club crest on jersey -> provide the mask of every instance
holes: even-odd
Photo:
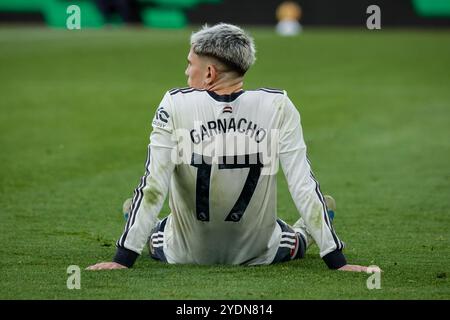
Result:
[[[167,125],[169,117],[170,117],[167,111],[165,111],[163,107],[159,107],[156,111],[154,119],[152,123],[155,126],[163,128]]]
[[[233,110],[231,106],[227,105],[223,107],[222,112],[223,113],[232,113]]]

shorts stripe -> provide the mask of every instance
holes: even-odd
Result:
[[[304,245],[300,247],[299,235],[286,223],[280,219],[277,219],[277,222],[281,229],[281,236],[279,246],[278,244],[278,249],[274,258],[271,264],[277,263],[298,259],[303,257],[306,249]]]
[[[288,232],[282,232],[281,235],[284,236],[290,236],[295,237],[296,233]]]
[[[281,241],[281,243],[294,243],[294,244],[296,243],[296,239],[294,238],[290,239],[292,238],[282,238]]]
[[[158,223],[156,227],[154,232],[152,233],[150,237],[151,239],[149,244],[150,248],[150,254],[153,259],[159,260],[164,262],[168,262],[165,256],[163,248],[164,246],[164,231],[166,223],[168,218],[166,217]]]

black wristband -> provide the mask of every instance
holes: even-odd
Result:
[[[339,250],[336,250],[329,253],[322,258],[328,267],[328,268],[333,269],[338,269],[347,264],[346,259],[343,253]]]
[[[139,255],[139,254],[131,250],[121,247],[117,247],[117,250],[114,258],[113,261],[129,268],[133,265]]]

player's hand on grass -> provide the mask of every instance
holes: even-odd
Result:
[[[353,265],[347,264],[337,270],[345,271],[360,272],[371,272],[369,273],[378,272],[382,272],[382,270],[378,267],[369,267],[357,265]]]
[[[86,270],[103,270],[122,269],[127,269],[127,267],[115,262],[102,262],[88,267]]]

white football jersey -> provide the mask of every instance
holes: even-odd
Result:
[[[317,182],[312,174],[306,154],[299,113],[284,91],[265,89],[240,91],[229,95],[219,95],[210,91],[188,88],[168,90],[155,113],[146,164],[146,172],[134,194],[131,212],[118,246],[141,254],[168,193],[171,212],[161,236],[161,244],[168,263],[221,264],[243,264],[248,265],[267,264],[272,262],[279,246],[282,232],[277,222],[277,170],[280,162],[286,176],[290,192],[307,228],[307,232],[319,246],[321,257],[344,246],[337,237],[328,218],[326,207]]]

